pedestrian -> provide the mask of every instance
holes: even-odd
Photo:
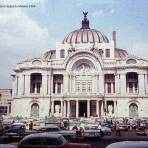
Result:
[[[121,136],[120,129],[120,127],[119,122],[116,122],[115,125],[116,136]]]
[[[4,130],[4,128],[2,122],[0,120],[0,132],[1,134]]]
[[[30,121],[29,126],[29,130],[32,130],[33,128],[33,121]]]

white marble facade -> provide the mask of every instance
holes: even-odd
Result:
[[[82,28],[71,32],[71,33],[66,36],[61,44],[57,44],[56,49],[45,52],[41,57],[29,59],[21,62],[17,64],[12,75],[13,89],[12,96],[13,94],[12,113],[14,116],[33,117],[35,118],[48,116],[75,117],[86,117],[95,116],[100,117],[104,116],[113,117],[130,117],[134,118],[141,117],[148,117],[148,60],[129,54],[126,50],[120,49],[116,47],[116,39],[115,32],[113,32],[113,39],[109,41],[105,35],[98,31],[89,27],[89,21],[86,15],[84,15],[84,20],[82,20]]]

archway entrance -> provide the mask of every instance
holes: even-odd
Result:
[[[137,118],[138,116],[138,108],[137,104],[133,103],[132,102],[129,106],[129,117],[132,118]]]
[[[79,117],[87,117],[87,101],[79,101]]]

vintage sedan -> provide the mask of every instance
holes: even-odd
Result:
[[[21,140],[23,136],[18,135],[20,134],[14,133],[2,133],[4,134],[0,136],[0,143],[2,144],[7,143],[11,143],[9,142],[13,143],[11,142],[16,142]]]
[[[84,126],[84,135],[83,133],[84,138],[91,138],[100,137],[101,135],[100,129],[99,128],[97,124],[88,124]]]
[[[146,141],[121,141],[123,142],[119,142],[113,143],[107,146],[106,148],[148,148],[148,142]]]
[[[40,133],[36,134],[32,134],[25,137],[18,143],[18,148],[29,148],[33,147],[42,148],[47,148],[52,147],[57,148],[61,147],[59,148],[83,148],[81,147],[86,148],[91,148],[91,145],[90,144],[86,144],[72,143],[68,143],[64,137],[60,134],[56,134],[44,133]]]
[[[39,132],[46,132],[51,133],[60,134],[64,136],[64,139],[65,137],[67,141],[77,140],[75,139],[77,138],[76,131],[68,130],[63,129],[55,125],[51,125],[50,123],[50,125],[42,127],[37,130]]]
[[[25,132],[26,128],[25,124],[21,123],[14,123],[11,125],[10,126],[6,131],[5,129],[4,133],[16,133],[20,135],[23,135]]]
[[[110,135],[112,131],[111,128],[110,128],[106,125],[101,125],[100,128],[101,134],[104,135]]]

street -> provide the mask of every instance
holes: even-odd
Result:
[[[148,139],[148,137],[146,136],[138,136],[136,135],[136,131],[135,130],[131,131],[123,131],[121,132],[121,136],[116,136],[114,131],[111,135],[107,136],[102,137],[104,138],[98,139],[86,139],[78,142],[83,143],[87,143],[91,144],[93,148],[104,148],[108,145],[115,142],[124,141],[130,141],[128,140],[135,141],[147,141]]]

